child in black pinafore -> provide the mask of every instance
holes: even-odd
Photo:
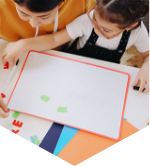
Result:
[[[147,84],[146,88],[144,92],[148,92],[149,90],[149,39],[147,31],[142,21],[142,20],[149,10],[149,0],[95,0],[97,1],[94,7],[89,11],[85,14],[79,17],[72,22],[66,26],[66,28],[53,34],[51,34],[34,38],[21,40],[16,43],[10,43],[6,48],[3,57],[4,62],[10,58],[15,56],[15,59],[18,59],[22,52],[27,49],[44,50],[52,49],[69,41],[76,39],[72,46],[66,51],[73,54],[74,54],[97,59],[118,63],[120,62],[120,59],[125,51],[127,49],[133,45],[135,45],[137,49],[141,54],[144,60],[143,65],[138,74],[132,86],[136,86],[140,80],[140,92],[144,89],[146,82]]]
[[[128,2],[127,0],[122,0],[118,2],[118,0],[97,0],[97,4],[85,15],[82,16],[71,23],[66,27],[69,34],[73,39],[80,35],[80,33],[82,33],[87,36],[91,31],[91,33],[88,39],[84,39],[84,38],[83,34],[82,37],[76,39],[74,43],[72,45],[66,52],[87,57],[89,57],[104,60],[112,62],[119,63],[122,56],[127,48],[127,43],[128,45],[128,49],[131,45],[135,44],[136,46],[136,40],[133,40],[133,35],[135,39],[136,39],[139,34],[134,32],[134,36],[132,32],[132,35],[131,32],[132,30],[137,28],[141,25],[141,20],[145,17],[142,17],[146,14],[140,13],[139,16],[132,16],[131,12],[129,12],[129,8],[133,8],[134,9],[137,4],[137,6],[144,2],[143,1],[143,0],[136,1],[132,0]],[[110,36],[109,33],[111,33],[111,26],[107,28],[103,28],[103,24],[99,23],[101,21],[98,17],[98,13],[100,18],[106,20],[106,19],[111,22],[111,21],[120,24],[122,30],[117,33]],[[143,39],[139,39],[145,43],[145,39],[147,40],[146,47],[139,51],[145,52],[149,50],[148,47],[148,35],[142,21],[142,23]],[[112,40],[118,37],[118,42],[114,42],[118,45],[111,48],[109,48],[109,47],[106,40]],[[122,15],[126,13],[126,17],[132,17],[127,21],[128,18],[123,17],[125,18],[121,20],[118,19],[117,14],[119,14],[119,12],[122,12]],[[102,38],[106,38],[104,43],[106,43],[104,47],[102,47],[100,42],[98,40],[105,40]],[[128,44],[129,37],[132,41]],[[138,17],[135,20],[139,22],[135,22],[134,17]],[[146,12],[146,9],[143,9],[143,12]],[[78,36],[76,32],[76,30],[78,32]],[[114,40],[113,42],[108,44],[113,44]],[[115,16],[111,16],[111,14],[113,15]],[[88,23],[89,21],[90,19],[90,23]],[[120,23],[122,20],[122,24]],[[131,38],[130,38],[130,34],[131,34]],[[83,47],[83,43],[84,41],[84,45]],[[136,10],[135,13],[136,15]],[[138,44],[137,47],[138,49]]]

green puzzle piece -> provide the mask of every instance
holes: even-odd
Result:
[[[13,118],[17,119],[19,117],[20,113],[21,112],[14,112],[12,116],[13,116]]]
[[[67,107],[61,107],[61,106],[57,108],[57,111],[60,112],[67,112]]]
[[[46,102],[47,102],[51,99],[47,96],[45,95],[43,95],[39,98],[42,98],[40,99]]]
[[[41,142],[42,141],[38,140],[36,136],[31,137],[33,138],[34,142],[35,145],[39,145]]]

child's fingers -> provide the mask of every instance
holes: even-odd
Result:
[[[5,65],[7,61],[5,59],[7,55],[5,54],[3,58],[2,57],[3,65]]]
[[[147,81],[147,85],[145,90],[144,91],[144,92],[148,92],[149,90],[149,81]]]
[[[5,53],[3,60],[4,65],[9,59],[9,57],[7,53]]]
[[[132,86],[132,87],[137,85],[139,81],[139,78],[137,76],[136,78],[131,86]]]
[[[12,61],[13,65],[16,65],[17,59],[15,56]]]
[[[6,47],[3,51],[2,55],[3,57],[3,53],[4,55],[6,51]]]
[[[4,60],[5,56],[7,55],[6,52],[3,52],[2,56],[2,60]]]
[[[139,92],[142,92],[145,87],[145,81],[141,81]]]
[[[3,50],[3,54],[5,52],[6,48]]]
[[[4,59],[3,61],[3,65],[5,65],[7,61],[7,60]]]
[[[3,110],[6,112],[8,112],[7,107],[3,101],[3,100],[0,96],[0,106],[2,109]]]
[[[3,60],[3,64],[4,64],[13,56],[10,54],[6,54]]]
[[[5,112],[0,108],[0,117],[5,118],[9,116],[9,111]]]

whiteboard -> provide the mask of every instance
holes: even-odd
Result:
[[[14,89],[8,102],[8,107],[12,110],[28,114],[53,121],[59,123],[80,129],[96,134],[113,139],[118,140],[120,135],[122,121],[129,82],[130,74],[125,73],[82,62],[44,53],[36,52],[31,50],[28,55],[24,64],[21,72],[17,82]]]

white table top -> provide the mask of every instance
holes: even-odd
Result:
[[[88,58],[83,57],[64,53],[56,51],[51,50],[45,51],[43,52],[45,52],[65,57],[93,64],[125,72],[130,74],[130,80],[128,93],[126,103],[124,114],[124,118],[126,118],[128,122],[140,130],[147,126],[146,120],[149,119],[149,93],[138,93],[140,92],[134,90],[131,86],[139,70],[138,68],[131,67],[119,64]],[[27,115],[21,113],[18,119],[16,119],[23,123],[23,127],[20,130],[18,134],[19,135],[26,139],[31,141],[29,136],[32,136],[37,135],[39,140],[42,140],[45,135],[52,124],[52,122],[47,120],[45,120],[31,116]],[[10,65],[9,69],[3,69],[3,66],[1,58],[0,59],[0,93],[4,93],[7,97],[3,100],[7,103],[8,100],[16,82],[20,72],[25,59],[27,55],[28,51],[27,51],[23,53],[23,54],[19,60],[20,60],[14,76],[11,81],[7,86],[6,81],[13,66],[12,65],[10,61]],[[10,115],[14,114],[12,110],[8,118],[4,119],[0,119],[0,125],[6,127],[11,124],[14,120],[14,118]],[[8,42],[3,40],[0,40],[0,56],[2,55],[2,52]],[[17,128],[13,126],[13,129],[17,130]]]

